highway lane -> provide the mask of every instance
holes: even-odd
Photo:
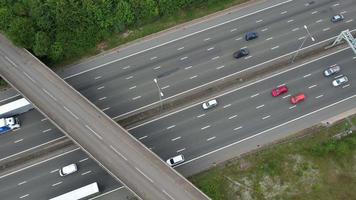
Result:
[[[321,1],[306,10],[303,2],[293,2],[292,9],[285,5],[229,23],[202,33],[153,50],[167,52],[165,57],[160,57],[151,61],[147,61],[151,51],[121,61],[67,80],[106,113],[113,118],[124,111],[121,109],[131,110],[158,100],[158,91],[153,81],[153,77],[159,77],[158,82],[166,98],[188,89],[247,68],[278,56],[282,53],[293,51],[299,46],[306,34],[301,24],[308,24],[310,31],[318,41],[336,35],[338,31],[343,30],[350,25],[354,27],[354,21],[347,22],[356,8],[351,1],[345,1],[336,6],[335,2]],[[45,136],[39,136],[41,132],[33,132],[24,128],[15,134],[19,135],[17,140],[3,139],[6,144],[2,145],[0,156],[4,158],[12,154],[17,153],[62,136],[51,127],[53,131]],[[247,59],[234,60],[231,55],[233,51],[247,44],[251,51],[251,57]],[[246,31],[254,28],[261,34],[259,39],[247,42],[240,39]],[[342,23],[333,24],[329,21],[330,15],[342,11],[347,19]],[[14,149],[8,141],[13,142],[23,139]],[[250,22],[263,17],[263,22],[255,24]],[[161,64],[160,72],[155,72],[154,68]],[[188,55],[189,59],[180,60],[184,55]],[[35,117],[26,123],[35,123]],[[306,40],[305,45],[311,44],[311,40]],[[126,69],[128,63],[132,63],[131,67]],[[182,44],[186,48],[178,50]],[[203,38],[210,38],[207,42]],[[197,44],[193,41],[202,41]],[[327,27],[331,29],[324,31]],[[4,138],[12,136],[1,136]],[[212,60],[218,56],[220,58]]]
[[[1,38],[1,59],[2,63],[1,72],[4,78],[16,88],[25,96],[43,113],[63,132],[69,137],[78,145],[100,165],[118,181],[122,181],[126,186],[140,198],[145,199],[182,199],[186,200],[191,199],[208,199],[208,197],[199,190],[182,176],[163,162],[154,154],[106,115],[66,83],[54,73],[29,53],[12,45],[3,35]]]
[[[346,1],[336,7],[334,1],[314,9],[305,10],[303,2],[292,2],[297,5],[289,5],[290,8],[296,8],[284,14],[280,14],[285,9],[281,6],[277,12],[263,12],[220,27],[189,38],[187,42],[183,41],[152,50],[90,72],[80,75],[86,77],[82,79],[75,78],[66,80],[75,87],[107,113],[114,117],[148,104],[158,100],[158,92],[153,80],[156,76],[166,98],[222,77],[297,49],[306,35],[306,31],[302,28],[304,24],[308,25],[310,31],[318,42],[334,36],[340,31],[355,26],[355,21],[332,24],[330,20],[330,15],[342,11],[347,19],[352,19],[355,7],[352,1]],[[232,53],[238,49],[245,46],[250,48],[252,58],[236,60],[232,58]],[[254,30],[260,33],[260,38],[254,41],[246,42],[242,37],[248,30]],[[307,39],[305,46],[311,45],[311,41]],[[263,22],[255,23],[259,18],[263,18]],[[92,80],[90,84],[85,84],[87,79]],[[208,41],[203,41],[208,38]]]
[[[0,192],[2,199],[11,200],[25,199],[28,200],[40,200],[48,199],[88,184],[94,182],[98,182],[101,192],[104,193],[122,186],[99,166],[82,151],[78,149],[47,161],[40,164],[5,177],[1,177],[0,182],[1,187]],[[58,170],[61,166],[65,166],[72,163],[77,163],[78,167],[78,172],[65,177],[61,177],[58,172]]]
[[[132,134],[164,159],[180,153],[183,153],[188,160],[232,143],[282,123],[298,117],[317,109],[338,101],[349,96],[356,94],[355,85],[353,81],[356,77],[355,69],[356,57],[348,50],[299,68],[223,96],[218,98],[219,103],[218,107],[209,111],[205,111],[198,105],[139,127],[129,130]],[[348,76],[350,80],[350,84],[345,87],[335,88],[331,86],[332,78],[326,78],[321,74],[325,67],[337,63],[342,67],[342,73]],[[289,88],[288,94],[277,98],[272,98],[270,93],[272,88],[285,83]],[[289,101],[289,94],[294,94],[299,92],[303,92],[307,95],[307,100],[295,106],[291,105]]]
[[[289,71],[252,85],[246,87],[225,95],[218,97],[219,106],[213,110],[203,111],[199,105],[190,108],[140,127],[132,129],[130,132],[164,159],[179,153],[183,153],[188,160],[221,147],[245,138],[282,123],[288,121],[349,96],[356,94],[355,85],[353,81],[356,77],[355,68],[356,58],[349,49],[336,54]],[[343,88],[335,88],[331,86],[332,78],[327,78],[322,75],[322,72],[326,67],[336,63],[342,67],[341,74],[347,75],[350,79],[350,85]],[[304,91],[307,96],[307,100],[295,107],[289,103],[289,94],[293,94]],[[270,92],[272,88],[281,84],[286,84],[289,88],[290,92],[280,97],[276,98],[271,97]]]

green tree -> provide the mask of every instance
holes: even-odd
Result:
[[[35,31],[34,30],[33,24],[30,19],[21,17],[16,17],[11,23],[9,28],[8,30],[8,34],[12,41],[16,44],[23,47],[31,49],[31,48],[33,44]]]
[[[9,27],[10,23],[12,20],[14,16],[11,11],[11,10],[6,7],[2,7],[1,9],[0,7],[0,30],[2,30],[6,31]]]
[[[35,36],[35,40],[33,48],[33,51],[36,56],[46,56],[48,53],[51,43],[50,39],[46,33],[44,32],[37,32]]]

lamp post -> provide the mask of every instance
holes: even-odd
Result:
[[[300,49],[301,49],[305,42],[308,37],[305,37],[297,51],[294,55],[291,61],[292,64],[294,61],[294,60],[299,53]],[[303,26],[305,30],[306,30],[309,37],[311,38],[312,42],[316,41],[315,40],[314,36],[313,38],[309,31],[307,26],[305,25]]]
[[[158,81],[155,77],[153,80],[158,90],[159,94],[159,100],[161,105],[161,109],[163,106],[162,97],[164,97],[164,95],[160,88],[158,84]]]

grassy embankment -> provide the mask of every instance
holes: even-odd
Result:
[[[199,174],[190,178],[193,183],[214,200],[236,200],[261,199],[274,200],[278,199],[289,200],[327,200],[356,199],[356,134],[354,133],[339,140],[333,139],[332,136],[344,131],[353,124],[355,128],[356,124],[356,115],[348,121],[344,120],[330,127],[314,127],[302,132],[306,135],[301,138],[288,141],[281,144],[271,146],[236,160],[229,161],[221,165]]]

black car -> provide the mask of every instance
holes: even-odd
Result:
[[[249,55],[249,50],[246,48],[242,48],[244,49],[241,49],[234,53],[233,55],[236,59]]]
[[[245,36],[246,41],[252,40],[258,38],[258,33],[256,32],[247,32]]]

